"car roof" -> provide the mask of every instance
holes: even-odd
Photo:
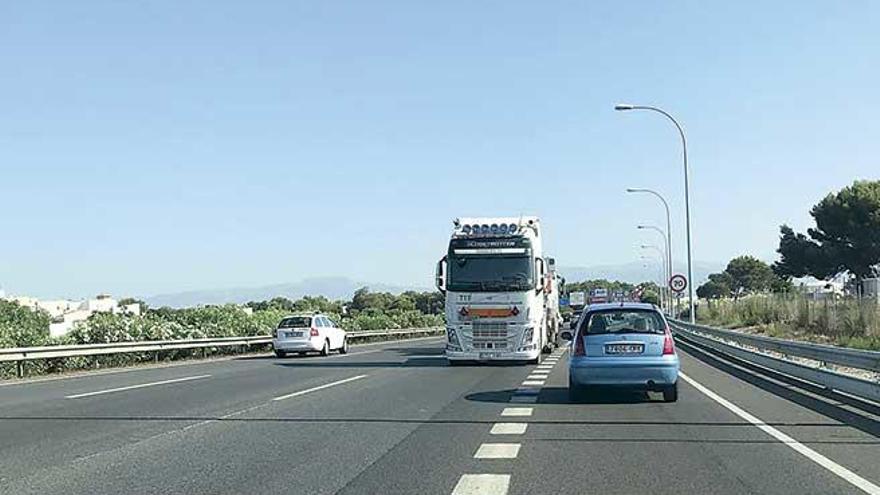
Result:
[[[619,302],[615,303],[606,303],[592,304],[585,308],[586,311],[591,311],[615,309],[623,308],[628,309],[654,310],[658,310],[656,306],[650,303],[632,302]]]
[[[300,313],[298,314],[291,314],[287,315],[282,318],[283,319],[298,317],[309,317],[326,316],[322,313]]]

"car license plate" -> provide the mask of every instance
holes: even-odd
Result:
[[[290,338],[298,338],[303,336],[303,332],[287,332],[287,337]]]
[[[490,352],[480,352],[479,355],[479,359],[483,360],[486,359],[498,358],[500,355],[500,353]]]
[[[644,344],[609,344],[605,346],[605,350],[606,354],[640,354],[644,351]]]

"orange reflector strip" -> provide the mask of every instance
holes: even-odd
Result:
[[[496,317],[494,318],[513,316],[513,308],[508,307],[506,308],[477,308],[469,307],[468,310],[468,314],[473,317]]]

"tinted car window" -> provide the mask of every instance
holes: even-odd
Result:
[[[587,335],[617,333],[665,333],[665,324],[662,318],[656,311],[627,308],[589,312],[580,329],[581,333]]]
[[[279,328],[292,328],[311,327],[311,317],[290,317],[282,320],[279,324]]]

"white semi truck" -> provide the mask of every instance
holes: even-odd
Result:
[[[538,217],[518,217],[470,218],[456,219],[446,255],[437,263],[436,286],[446,297],[445,309],[447,338],[446,355],[451,365],[469,361],[503,361],[540,362],[541,352],[549,352],[556,346],[561,319],[558,304],[560,277],[556,274],[554,260],[543,257],[543,235]]]

